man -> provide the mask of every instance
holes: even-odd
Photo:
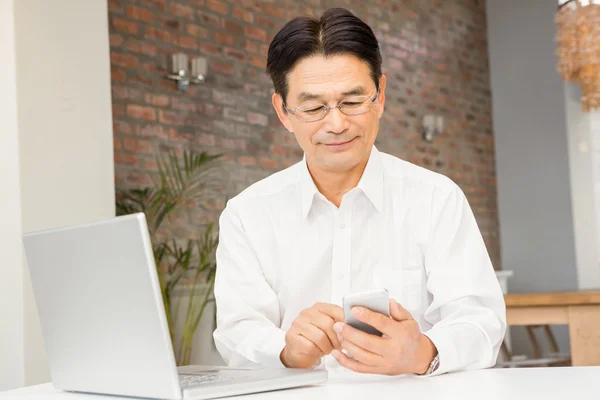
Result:
[[[450,179],[378,151],[374,145],[385,103],[386,77],[382,75],[380,50],[371,28],[345,9],[330,9],[319,19],[297,18],[286,24],[269,45],[267,69],[276,89],[271,101],[283,126],[295,136],[305,155],[302,161],[255,184],[230,201],[220,218],[220,242],[217,252],[217,274],[215,288],[218,326],[214,334],[218,350],[230,366],[255,365],[266,367],[349,369],[357,372],[383,374],[440,374],[445,372],[493,366],[505,331],[505,308],[500,287],[470,207],[462,191]],[[383,337],[370,335],[343,323],[342,297],[346,294],[381,288],[389,290],[391,318],[362,308],[353,308],[356,317],[383,332]]]

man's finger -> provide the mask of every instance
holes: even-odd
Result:
[[[300,333],[301,335],[316,345],[320,350],[324,354],[329,354],[333,349],[332,345],[327,334],[323,331],[315,326],[311,324],[307,324],[302,327]]]
[[[330,317],[336,322],[344,322],[344,311],[340,306],[332,304],[324,303],[316,303],[314,306],[317,310],[326,315]]]
[[[319,358],[323,356],[323,354],[319,348],[311,341],[305,337],[300,334],[296,334],[294,340],[294,346],[297,352],[303,355],[315,358]]]
[[[387,340],[377,336],[366,333],[347,324],[337,323],[336,326],[341,330],[340,334],[343,340],[349,341],[362,348],[372,353],[383,356],[389,349]]]
[[[393,319],[397,321],[412,320],[413,320],[413,317],[409,311],[408,311],[401,305],[393,299],[390,299],[390,313]]]
[[[381,367],[368,365],[362,363],[357,360],[350,358],[338,350],[333,350],[332,354],[339,364],[353,371],[360,373],[378,374],[382,374],[383,370]]]
[[[383,357],[377,354],[373,353],[358,346],[352,342],[348,340],[342,340],[341,344],[342,348],[348,352],[354,359],[366,365],[375,366],[380,366],[383,362]]]
[[[319,312],[315,312],[311,317],[310,323],[314,325],[321,330],[326,333],[333,348],[340,349],[340,343],[338,339],[337,334],[333,329],[333,325],[336,321],[327,315]]]
[[[353,307],[352,312],[353,316],[360,321],[365,323],[375,328],[382,333],[388,336],[392,336],[392,330],[394,321],[391,318],[379,313],[375,312],[363,307]]]

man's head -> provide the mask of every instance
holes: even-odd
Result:
[[[385,78],[381,71],[381,57],[377,40],[369,26],[345,9],[329,9],[319,19],[300,17],[288,22],[274,38],[269,48],[267,64],[267,71],[274,84],[273,105],[281,121],[289,132],[293,132],[312,166],[324,170],[335,172],[348,171],[365,161],[369,154],[378,132],[379,118],[382,114],[385,100]]]

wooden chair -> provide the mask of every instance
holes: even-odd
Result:
[[[571,356],[568,354],[560,353],[556,340],[550,329],[549,325],[531,325],[525,327],[533,352],[533,358],[527,358],[523,356],[514,356],[503,341],[500,351],[503,361],[497,363],[496,368],[513,368],[536,367],[571,366]],[[536,334],[536,330],[541,330],[547,341],[550,349],[549,353],[544,354],[541,347]]]

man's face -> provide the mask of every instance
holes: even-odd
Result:
[[[305,153],[310,166],[324,171],[337,172],[349,171],[365,160],[369,155],[378,132],[379,119],[383,112],[385,99],[385,75],[380,80],[380,94],[373,103],[372,99],[377,95],[377,89],[371,77],[368,65],[352,55],[342,55],[325,58],[319,55],[301,60],[288,74],[288,84],[289,90],[285,104],[290,111],[298,108],[312,111],[323,105],[334,107],[342,100],[364,96],[368,97],[367,104],[371,105],[367,112],[357,115],[345,115],[338,109],[332,108],[324,118],[318,121],[310,122],[299,120],[297,116],[283,111],[283,100],[279,94],[273,94],[273,104],[281,121],[289,132],[293,132],[298,143]]]

